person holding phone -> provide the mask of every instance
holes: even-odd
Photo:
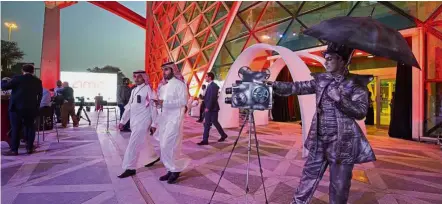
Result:
[[[161,159],[154,150],[154,148],[148,139],[149,131],[151,131],[151,125],[156,122],[157,114],[157,110],[151,102],[151,100],[156,98],[156,95],[150,86],[148,77],[144,70],[133,72],[133,75],[136,86],[132,91],[128,103],[124,108],[124,112],[120,121],[119,128],[123,129],[125,124],[130,120],[130,129],[132,130],[129,142],[124,157],[122,166],[125,171],[117,177],[121,178],[125,178],[136,174],[136,166],[139,154],[143,148],[147,148],[147,153],[145,156],[147,165],[144,166],[148,167],[152,166]]]

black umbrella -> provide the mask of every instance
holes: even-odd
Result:
[[[303,32],[304,34],[323,40],[345,45],[349,47],[367,52],[377,56],[385,57],[399,62],[408,65],[420,68],[420,67],[409,46],[401,34],[397,31],[369,17],[354,17],[342,16],[323,21],[320,23],[311,27]]]

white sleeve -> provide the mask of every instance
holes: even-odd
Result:
[[[125,111],[124,112],[121,118],[120,123],[121,124],[125,124],[129,121],[130,117],[130,111],[131,105],[133,94],[133,89],[131,92],[131,96],[130,96],[128,104],[125,105],[127,106],[124,106]]]
[[[175,88],[174,91],[177,96],[175,99],[169,100],[164,100],[163,105],[164,108],[179,108],[183,107],[187,105],[188,95],[188,93],[187,88],[185,84],[181,82],[179,82]]]
[[[151,118],[152,124],[151,122],[151,127],[156,127],[157,125],[156,126],[157,120],[156,122],[158,114],[157,109],[154,105],[153,103],[149,102],[150,103],[148,108],[150,108],[151,112]],[[155,91],[153,91],[150,87],[149,89],[149,98],[152,99],[157,99],[157,96]]]

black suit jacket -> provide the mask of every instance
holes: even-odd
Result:
[[[11,95],[9,106],[9,110],[15,112],[28,112],[37,113],[40,106],[42,95],[42,91],[43,89],[41,80],[34,76],[30,74],[25,74],[27,75],[22,75],[14,77],[10,82],[6,82],[1,84],[2,90],[12,90]]]
[[[212,82],[207,88],[204,98],[205,106],[210,112],[216,112],[220,110],[220,108],[218,102],[218,95],[219,87],[216,83]]]

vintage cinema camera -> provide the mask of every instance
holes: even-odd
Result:
[[[272,97],[273,91],[271,83],[266,80],[270,77],[270,70],[266,69],[265,71],[260,72],[256,72],[252,71],[249,67],[243,65],[238,72],[238,76],[242,79],[236,81],[230,88],[226,88],[225,92],[230,95],[231,93],[231,97],[225,97],[225,104],[231,104],[232,108],[236,108],[254,110],[268,110],[272,109],[272,105],[273,101]]]

